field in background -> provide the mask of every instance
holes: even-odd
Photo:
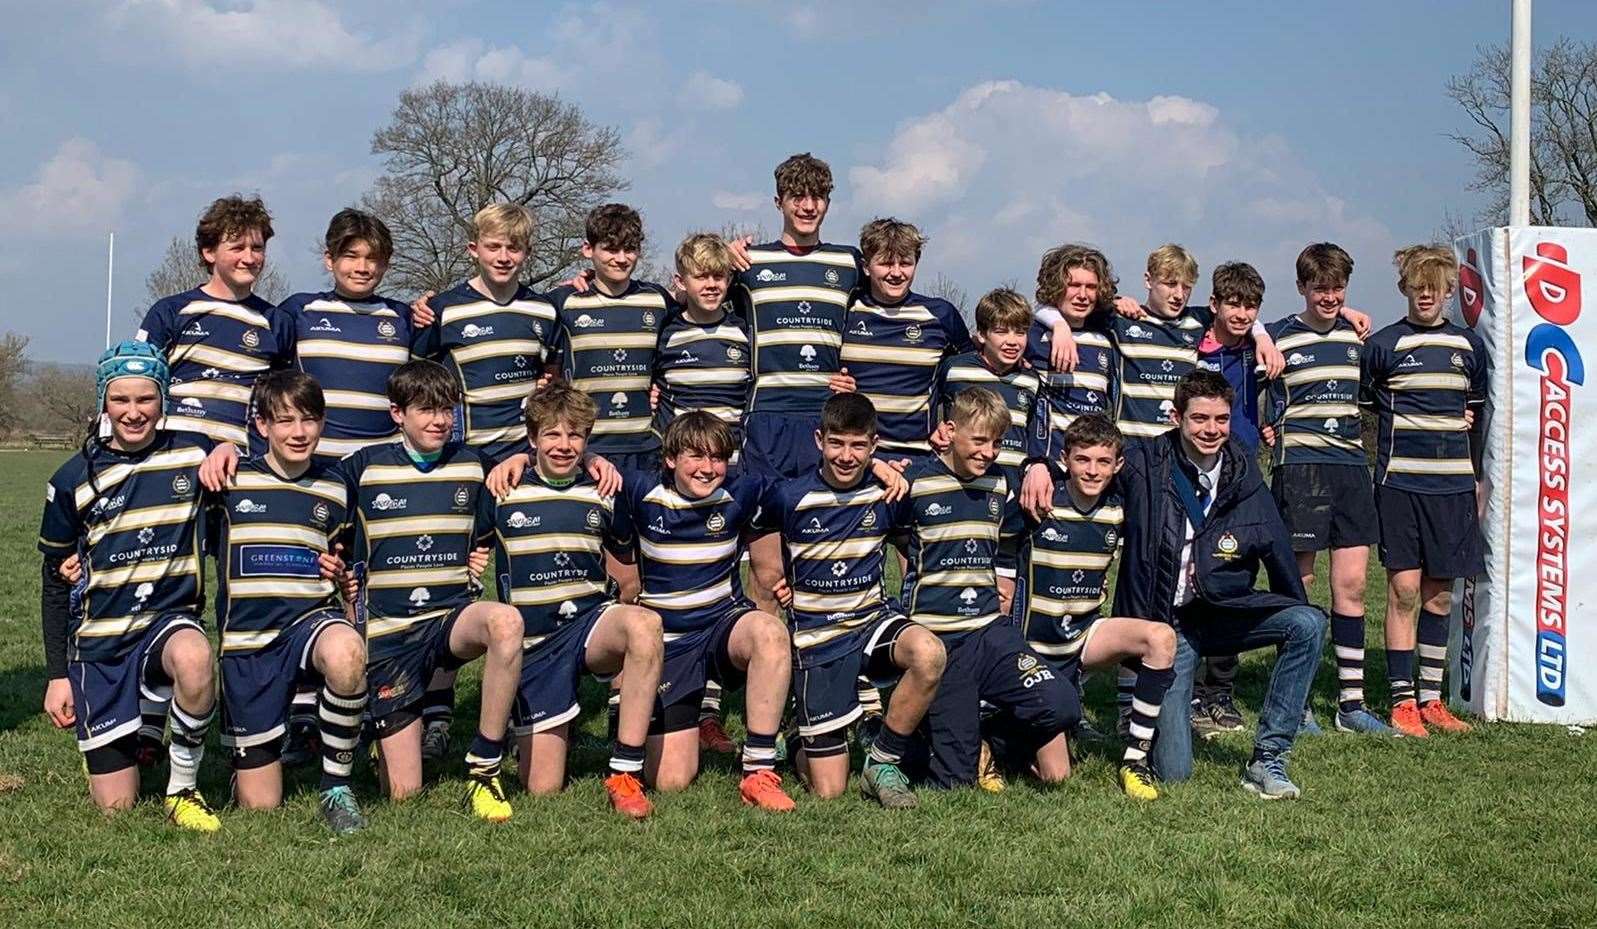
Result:
[[[657,797],[657,816],[638,826],[609,813],[599,781],[604,754],[591,748],[576,754],[573,786],[561,797],[538,800],[515,794],[515,820],[492,828],[459,813],[462,745],[423,797],[397,808],[377,800],[368,774],[357,783],[373,826],[353,839],[332,840],[315,815],[314,775],[300,777],[284,810],[271,815],[224,811],[224,832],[207,838],[166,828],[154,801],[108,822],[89,805],[75,746],[39,713],[43,684],[35,539],[44,483],[65,452],[0,452],[0,676],[0,774],[20,778],[21,787],[0,794],[0,926],[578,926],[1147,926],[1417,926],[1590,925],[1597,910],[1596,736],[1577,737],[1561,727],[1490,725],[1464,737],[1392,742],[1333,734],[1299,743],[1291,767],[1307,798],[1294,804],[1264,804],[1240,791],[1236,776],[1251,744],[1243,735],[1200,746],[1195,778],[1151,805],[1132,805],[1114,786],[1114,746],[1089,744],[1075,778],[1056,790],[1017,785],[1004,794],[925,792],[920,811],[888,814],[851,795],[825,805],[800,796],[798,812],[785,817],[752,814],[739,805],[731,765],[712,759],[699,784],[685,794]],[[1381,574],[1371,577],[1371,698],[1385,701],[1380,654]],[[1268,654],[1245,662],[1240,680],[1244,706],[1256,706],[1268,672]],[[212,745],[201,781],[213,801],[227,797],[226,757]],[[1317,680],[1313,707],[1324,722],[1334,701],[1335,670],[1327,660]],[[477,679],[463,677],[457,734],[469,732]],[[1088,708],[1100,721],[1112,718],[1112,689],[1095,681]],[[601,735],[603,721],[590,712],[581,725]],[[145,781],[153,799],[165,774]]]

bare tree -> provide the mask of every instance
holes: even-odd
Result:
[[[535,218],[534,236],[522,279],[536,285],[571,270],[577,258],[587,211],[629,185],[615,172],[624,155],[618,131],[590,123],[576,106],[528,90],[492,84],[439,82],[403,93],[388,125],[373,134],[372,152],[385,157],[386,172],[363,198],[364,207],[382,217],[393,232],[396,253],[386,280],[397,292],[411,294],[443,288],[473,273],[466,247],[472,214],[489,203],[510,202],[528,206]]]
[[[83,368],[54,365],[38,365],[25,388],[36,405],[40,416],[37,428],[53,434],[65,434],[74,446],[81,445],[95,425],[99,413],[94,372]]]
[[[0,438],[7,438],[23,422],[19,388],[27,367],[26,349],[29,341],[28,337],[8,331],[0,339]]]
[[[926,293],[930,296],[939,297],[949,302],[965,316],[969,297],[968,292],[954,280],[939,272],[932,281]]]
[[[149,306],[164,297],[184,292],[204,284],[211,275],[200,262],[192,240],[179,236],[172,236],[158,265],[146,277],[146,303],[132,308],[138,322],[142,322]],[[269,264],[257,281],[254,292],[271,303],[277,303],[293,293],[288,280],[274,264]]]
[[[1530,166],[1531,222],[1538,225],[1580,224],[1597,226],[1597,43],[1580,44],[1563,37],[1539,55],[1532,69]],[[1472,133],[1449,135],[1473,155],[1478,169],[1472,189],[1490,192],[1492,199],[1488,211],[1479,218],[1495,225],[1508,220],[1510,55],[1503,45],[1479,48],[1477,60],[1469,72],[1448,80],[1447,95],[1460,105],[1473,125]]]

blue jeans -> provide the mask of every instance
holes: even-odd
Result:
[[[1161,780],[1172,782],[1190,778],[1192,766],[1190,707],[1195,673],[1202,657],[1233,655],[1268,646],[1278,646],[1278,655],[1261,709],[1255,749],[1272,754],[1288,750],[1297,734],[1320,658],[1327,627],[1326,615],[1316,607],[1299,604],[1256,619],[1203,610],[1202,606],[1186,611],[1178,625],[1174,680],[1162,704],[1150,760]]]

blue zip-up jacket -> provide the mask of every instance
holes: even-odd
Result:
[[[1260,443],[1259,422],[1260,417],[1258,401],[1260,390],[1255,349],[1251,336],[1234,347],[1221,346],[1212,351],[1204,351],[1201,343],[1196,367],[1221,373],[1236,393],[1232,406],[1231,435],[1250,455],[1256,453]]]
[[[1307,601],[1286,527],[1251,455],[1233,440],[1225,448],[1221,474],[1210,511],[1193,539],[1197,591],[1193,606],[1202,607],[1216,619],[1261,617]],[[1187,513],[1172,479],[1172,468],[1185,467],[1196,486],[1196,478],[1181,449],[1179,428],[1162,435],[1128,445],[1118,482],[1124,499],[1123,545],[1112,615],[1172,622],[1177,611],[1174,602]],[[1270,590],[1254,589],[1259,568],[1266,570]]]

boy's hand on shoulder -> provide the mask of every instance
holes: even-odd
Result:
[[[485,487],[497,500],[502,499],[512,489],[518,486],[525,469],[530,465],[530,456],[525,453],[519,453],[508,457],[491,471],[485,480]]]
[[[425,292],[411,304],[411,324],[413,328],[424,328],[433,324],[436,320],[436,315],[430,307],[428,301],[437,293],[430,290]]]
[[[1117,314],[1126,318],[1136,320],[1144,318],[1146,311],[1139,302],[1127,295],[1120,294],[1115,297],[1114,309]]]
[[[940,453],[945,451],[950,447],[952,438],[952,424],[945,421],[939,423],[928,438],[928,442],[934,451]]]
[[[870,464],[871,472],[885,487],[884,502],[893,503],[903,498],[909,492],[909,482],[903,477],[903,472],[910,462],[907,458],[890,461],[881,458],[873,457]]]
[[[586,467],[587,474],[595,483],[600,494],[604,496],[612,496],[621,490],[623,482],[621,472],[612,463],[602,456],[592,455],[587,458]]]
[[[726,242],[731,254],[731,263],[735,271],[745,271],[752,265],[749,255],[753,241],[753,236],[746,235]]]
[[[1022,484],[1020,502],[1023,510],[1040,522],[1048,516],[1052,508],[1053,480],[1048,466],[1041,462],[1035,462],[1027,467]]]
[[[834,393],[851,393],[857,389],[857,383],[854,377],[848,372],[847,368],[841,368],[839,372],[830,376],[828,383],[829,389]]]
[[[1273,341],[1266,338],[1255,338],[1255,349],[1259,362],[1264,366],[1266,379],[1273,379],[1279,376],[1284,371],[1286,364],[1285,357],[1275,345]]]
[[[229,442],[222,442],[215,447],[200,466],[198,476],[203,487],[212,492],[219,492],[229,487],[236,472],[239,455],[237,448]]]
[[[1367,339],[1373,330],[1373,321],[1367,313],[1344,305],[1340,315],[1353,327],[1356,335],[1361,341]]]
[[[1050,366],[1052,371],[1061,373],[1073,371],[1078,361],[1078,352],[1073,333],[1066,321],[1062,320],[1051,328]]]
[[[584,269],[563,283],[573,288],[578,294],[587,293],[591,288],[596,273],[591,269]]]

